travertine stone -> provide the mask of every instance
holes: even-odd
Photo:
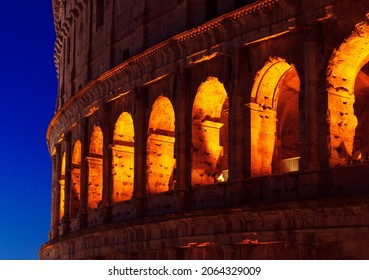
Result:
[[[215,6],[207,6],[203,0],[170,1],[166,0],[144,1],[136,0],[70,1],[52,0],[56,33],[55,56],[59,83],[56,110],[47,132],[47,141],[53,164],[51,229],[48,242],[43,245],[39,254],[40,259],[362,259],[368,259],[369,209],[369,132],[367,125],[369,118],[369,2],[365,0],[312,1],[308,0],[285,1],[273,0],[243,1],[217,0]]]

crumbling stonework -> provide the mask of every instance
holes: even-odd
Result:
[[[123,0],[65,1],[53,0],[56,35],[55,56],[59,82],[56,112],[47,130],[47,139],[53,165],[52,194],[52,215],[50,239],[40,250],[39,259],[368,259],[369,209],[369,131],[366,126],[369,119],[369,3],[365,1],[282,1],[276,0],[240,1],[218,0],[210,5],[204,0],[156,1]]]

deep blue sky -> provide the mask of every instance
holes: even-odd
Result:
[[[0,11],[0,109],[1,130],[0,145],[1,149],[0,172],[0,259],[37,259],[40,246],[47,241],[50,226],[51,204],[51,163],[46,144],[46,132],[48,124],[54,113],[57,90],[57,84],[56,73],[53,61],[53,52],[55,36],[51,0],[19,0],[15,1],[2,1]]]

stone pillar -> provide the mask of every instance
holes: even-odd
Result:
[[[112,143],[111,122],[111,107],[109,103],[106,103],[103,108],[104,113],[103,136],[103,181],[102,200],[101,204],[103,213],[103,217],[104,223],[111,222],[111,216],[112,188],[112,150],[110,147]]]
[[[53,196],[52,194],[53,199],[52,206],[53,204],[52,215],[52,233],[50,237],[55,238],[59,236],[59,230],[60,208],[60,186],[59,182],[61,175],[61,148],[59,142],[55,147],[55,154],[53,157],[53,191]]]
[[[189,103],[187,101],[189,81],[188,73],[186,70],[182,70],[175,75],[176,83],[176,105],[175,103],[176,121],[175,151],[176,163],[176,176],[175,193],[176,199],[179,205],[179,211],[185,211],[188,207],[188,189],[190,186],[190,175],[191,169],[189,160],[190,148],[189,144],[191,127],[188,120],[191,114],[191,110],[187,108]]]
[[[51,217],[51,228],[49,234],[49,239],[52,239],[53,237],[53,227],[56,219],[55,214],[55,190],[54,181],[56,169],[56,155],[54,154],[53,153],[51,157],[52,163],[52,171],[51,190],[51,212],[52,210]]]
[[[135,112],[134,116],[135,144],[135,153],[134,158],[135,162],[134,167],[134,182],[133,201],[135,205],[136,209],[136,217],[139,218],[144,216],[146,212],[146,176],[147,178],[146,169],[146,152],[147,140],[146,117],[145,90],[136,88],[134,93],[135,97]]]
[[[233,205],[240,203],[244,197],[245,187],[242,182],[245,176],[244,169],[245,165],[244,146],[246,146],[243,129],[244,125],[244,108],[243,106],[244,100],[243,96],[247,91],[242,88],[243,84],[244,84],[242,76],[246,74],[241,70],[241,55],[239,49],[236,49],[226,58],[231,61],[226,61],[226,63],[231,65],[231,72],[228,76],[229,92],[229,109],[228,150],[228,167],[229,171],[228,184],[226,199],[226,204]]]
[[[86,62],[87,70],[87,79],[89,82],[92,78],[92,54],[93,44],[92,40],[93,36],[93,31],[94,27],[93,24],[94,20],[93,9],[93,5],[87,5],[86,3],[86,14],[87,21],[86,26],[88,26],[88,36],[87,40],[88,48],[86,52],[87,54],[87,64]]]
[[[64,215],[61,222],[62,224],[62,229],[63,235],[69,233],[70,231],[70,214],[71,206],[70,208],[71,198],[71,145],[71,133],[67,132],[64,138],[65,149],[66,153],[65,172],[65,187],[64,208]]]
[[[80,197],[79,220],[79,229],[87,228],[88,222],[87,218],[88,216],[88,163],[87,159],[89,154],[89,137],[88,122],[88,118],[86,118],[81,121],[80,125],[81,145],[81,169],[80,188],[81,186],[80,193]]]
[[[304,86],[305,90],[304,94],[305,98],[305,121],[304,125],[305,129],[304,141],[305,145],[305,156],[303,170],[316,170],[320,169],[320,166],[318,154],[318,92],[317,94],[319,78],[317,55],[318,42],[317,39],[317,24],[308,24],[304,27],[305,37],[304,47],[305,65],[305,77]]]
[[[231,95],[230,101],[229,122],[229,143],[228,147],[229,153],[229,182],[238,182],[242,180],[244,175],[243,173],[244,159],[243,152],[244,154],[243,148],[245,144],[243,136],[243,125],[244,121],[243,114],[243,95],[246,92],[243,92],[241,87],[242,83],[242,79],[240,73],[240,54],[238,49],[231,54],[232,64],[232,74],[230,78],[231,90],[232,91],[228,94]]]

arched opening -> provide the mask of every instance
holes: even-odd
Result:
[[[156,100],[152,107],[148,127],[147,150],[147,170],[148,192],[151,193],[157,193],[166,191],[173,189],[175,181],[174,175],[175,171],[176,161],[174,157],[175,129],[175,113],[171,102],[167,97],[159,96]]]
[[[369,133],[366,125],[369,120],[368,100],[369,96],[368,61],[369,63],[369,25],[366,21],[357,24],[354,31],[331,57],[327,70],[328,92],[328,105],[330,121],[330,142],[331,146],[330,155],[330,166],[334,166],[345,165],[353,160],[360,160],[368,157],[369,147]]]
[[[65,184],[66,166],[66,153],[64,152],[62,156],[61,173],[60,172],[61,176],[59,181],[60,187],[60,205],[59,212],[60,222],[63,219],[65,211]]]
[[[216,182],[225,182],[228,178],[228,111],[229,107],[227,93],[222,83],[215,77],[210,77],[199,86],[194,102],[192,110],[192,165],[191,180],[193,186],[200,185],[212,184]]]
[[[113,167],[112,171],[113,177],[113,189],[112,198],[114,203],[131,199],[133,193],[134,173],[134,129],[132,117],[129,113],[123,112],[119,117],[115,125],[112,150],[113,158]]]
[[[71,216],[72,218],[76,218],[78,214],[80,198],[80,187],[81,165],[81,143],[78,139],[74,145],[72,156],[71,182]]]
[[[88,209],[96,209],[98,205],[102,198],[103,173],[103,135],[102,131],[100,127],[95,125],[90,138],[89,157],[87,157],[88,167]]]
[[[368,126],[369,122],[369,63],[366,63],[361,69],[358,74],[356,79],[355,84],[354,90],[355,94],[354,113],[358,121],[357,128],[356,126],[355,133],[353,151],[353,160],[369,159],[369,130]]]
[[[299,118],[298,95],[300,88],[300,80],[294,66],[287,63],[282,58],[270,58],[263,68],[257,73],[251,95],[251,103],[249,104],[251,112],[251,172],[252,176],[268,175],[274,173],[282,173],[295,171],[299,171],[299,157],[300,153],[299,148]]]

